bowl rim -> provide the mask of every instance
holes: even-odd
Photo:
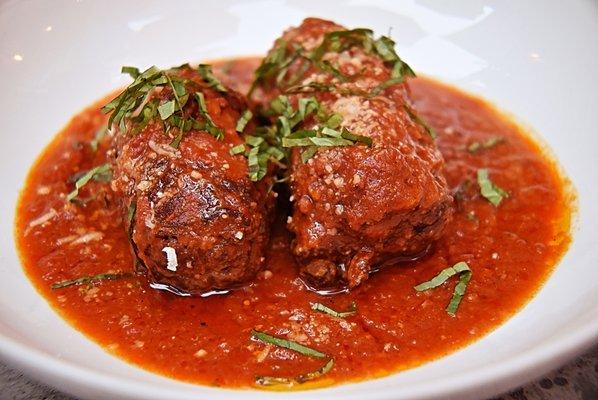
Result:
[[[72,388],[82,386],[96,392],[122,396],[126,398],[163,399],[180,399],[195,398],[203,393],[192,393],[200,388],[213,399],[230,399],[231,394],[242,398],[269,399],[285,397],[318,398],[316,399],[337,398],[340,393],[335,393],[338,388],[356,387],[362,383],[382,382],[396,374],[391,374],[381,378],[345,384],[319,389],[275,392],[252,389],[217,388],[204,385],[192,384],[162,376],[146,370],[143,371],[189,386],[181,389],[165,389],[153,383],[143,383],[101,372],[63,360],[27,346],[0,333],[0,356],[15,366],[29,372],[35,370],[37,376],[43,375],[55,378],[44,382],[74,395],[81,394]],[[457,375],[444,377],[435,381],[433,385],[422,382],[400,388],[400,393],[392,391],[372,391],[364,393],[362,389],[351,393],[342,393],[344,399],[374,399],[381,400],[404,399],[418,399],[455,396],[480,395],[490,395],[504,392],[558,367],[563,362],[583,352],[598,341],[598,320],[594,320],[579,329],[561,335],[557,338],[523,352],[499,365],[488,364],[468,374],[466,380]],[[140,368],[130,364],[134,368]]]
[[[544,336],[543,340],[498,362],[487,363],[477,368],[472,368],[466,373],[454,371],[431,382],[422,380],[411,384],[396,384],[392,381],[404,372],[397,372],[381,377],[316,389],[296,391],[272,392],[251,388],[233,389],[186,383],[148,371],[106,352],[115,362],[123,362],[131,367],[172,384],[166,387],[155,381],[137,377],[127,378],[109,370],[98,370],[85,363],[67,360],[38,348],[15,336],[0,332],[0,360],[15,368],[25,371],[34,379],[44,382],[65,392],[85,398],[168,399],[256,399],[263,400],[289,398],[296,399],[347,399],[382,400],[401,399],[405,400],[458,398],[462,400],[493,395],[509,390],[546,373],[598,343],[598,319],[593,309],[576,317],[576,329],[564,327],[551,335]],[[494,332],[502,329],[509,320],[524,312],[563,266],[564,259],[560,259],[535,293],[506,320],[496,326]],[[68,324],[65,328],[105,351],[106,349],[69,324],[52,306],[46,303],[51,308],[53,316]],[[528,124],[512,114],[510,108],[495,98],[488,103],[500,105],[499,112],[506,113],[519,125],[527,128]],[[572,220],[571,233],[575,233],[581,219],[578,202]],[[456,86],[462,91],[480,97],[472,87],[461,87],[457,82],[438,77],[443,81]],[[455,355],[487,338],[487,334],[450,354]],[[14,3],[9,2],[0,7],[0,13]],[[575,243],[575,234],[573,238],[565,257]],[[428,363],[405,372],[425,368]],[[532,137],[535,141],[543,138],[539,134]],[[529,133],[536,133],[536,129],[525,129]],[[18,268],[28,282],[25,272]],[[32,288],[40,296],[34,284]],[[14,227],[11,220],[9,226]]]

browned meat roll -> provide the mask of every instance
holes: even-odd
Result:
[[[298,125],[299,131],[288,136],[287,146],[299,146],[292,149],[290,172],[290,185],[294,209],[287,225],[294,235],[293,251],[300,265],[302,277],[312,286],[319,288],[354,288],[380,265],[393,262],[404,257],[415,257],[421,254],[441,235],[452,214],[452,199],[443,174],[443,159],[434,142],[434,132],[419,119],[411,107],[405,78],[415,74],[395,53],[393,40],[384,37],[374,40],[370,31],[362,29],[348,30],[332,22],[309,18],[298,27],[287,30],[275,43],[257,72],[252,95],[265,111],[271,115],[273,105],[287,101],[296,108],[306,107],[305,99],[314,98],[319,104],[318,115],[306,118]],[[371,139],[362,144],[347,145],[347,140],[357,136]],[[342,117],[341,125],[327,131],[322,128],[334,119],[336,126]]]
[[[264,250],[269,238],[269,217],[273,204],[269,176],[255,183],[250,177],[246,158],[242,155],[231,155],[231,148],[243,144],[244,140],[237,130],[242,131],[250,117],[245,100],[237,93],[223,87],[207,66],[200,66],[199,70],[184,66],[164,72],[153,68],[141,74],[135,69],[128,69],[136,79],[121,95],[105,108],[112,113],[115,128],[113,152],[114,170],[113,189],[121,199],[133,248],[141,270],[146,274],[152,286],[181,294],[202,294],[234,288],[251,279],[264,263]]]

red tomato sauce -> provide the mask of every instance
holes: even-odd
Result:
[[[289,350],[250,340],[252,328],[296,341],[326,353],[335,360],[332,370],[319,380],[299,387],[320,386],[376,377],[410,368],[451,353],[489,333],[526,304],[545,281],[569,245],[574,196],[568,182],[544,150],[527,132],[482,100],[425,77],[410,81],[412,96],[419,113],[438,134],[437,142],[446,160],[446,176],[457,197],[455,215],[446,232],[425,257],[383,269],[352,292],[324,297],[307,289],[299,279],[289,248],[291,238],[284,228],[285,215],[279,215],[267,256],[267,268],[250,285],[227,294],[201,298],[185,298],[149,288],[143,277],[138,276],[52,290],[51,285],[64,280],[110,272],[133,271],[133,262],[120,210],[113,201],[109,183],[91,182],[80,191],[82,202],[70,203],[64,199],[73,188],[72,175],[106,162],[107,140],[94,152],[89,143],[107,118],[99,110],[105,99],[78,113],[45,149],[29,173],[17,207],[16,238],[25,271],[36,288],[65,320],[107,351],[135,365],[172,378],[208,385],[231,387],[255,387],[255,376],[262,375],[290,377],[317,369],[324,363]],[[455,318],[444,311],[457,281],[454,277],[436,289],[418,293],[413,286],[432,278],[441,270],[460,261],[466,261],[474,273]],[[259,58],[217,62],[214,69],[225,83],[245,93]],[[493,182],[510,193],[497,208],[480,195],[475,176],[478,168],[488,168]],[[346,310],[352,301],[357,304],[357,314],[342,319],[311,310],[310,302],[320,302],[336,310]],[[500,144],[473,152],[468,147],[495,137],[502,138]]]

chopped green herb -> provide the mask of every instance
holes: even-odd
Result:
[[[255,381],[257,385],[264,386],[277,386],[279,385],[292,386],[296,384],[301,384],[319,378],[331,370],[334,364],[334,360],[330,359],[320,368],[315,371],[309,372],[298,376],[293,378],[279,377],[264,376],[260,376],[256,377]]]
[[[292,115],[293,111],[292,107],[287,96],[283,95],[278,95],[270,104],[270,109],[273,115],[277,115],[289,117]]]
[[[170,146],[178,147],[183,137],[184,133],[192,129],[204,130],[220,140],[223,136],[223,131],[215,125],[206,110],[204,98],[196,95],[192,96],[187,92],[186,86],[190,81],[178,75],[178,70],[189,67],[188,63],[179,67],[168,70],[161,70],[154,66],[141,73],[135,67],[123,67],[123,73],[129,73],[135,80],[118,96],[102,108],[103,113],[111,113],[108,123],[108,127],[116,123],[124,132],[126,120],[131,122],[131,128],[127,131],[132,134],[136,134],[155,118],[159,116],[167,133],[172,128],[178,128],[179,131],[172,141]],[[203,79],[212,87],[220,91],[226,91],[212,74],[209,66],[201,64],[199,70]],[[205,121],[205,123],[185,114],[183,110],[191,98],[195,99],[198,103],[199,112]],[[159,87],[166,87],[170,88],[173,98],[160,104],[158,98],[151,98],[152,90]]]
[[[92,276],[84,276],[79,278],[68,280],[58,282],[51,285],[51,289],[55,290],[71,286],[74,286],[86,284],[92,284],[96,282],[107,280],[113,280],[127,278],[132,276],[132,273],[119,272],[117,273],[104,273]]]
[[[316,64],[317,66],[321,71],[329,73],[339,80],[339,81],[344,82],[348,81],[349,77],[342,74],[342,72],[336,66],[332,65],[329,61],[325,60],[324,60],[322,61],[321,61]]]
[[[203,93],[199,92],[194,93],[199,106],[199,111],[202,116],[206,119],[205,127],[204,129],[213,136],[219,140],[223,139],[224,135],[224,131],[216,126],[214,122],[208,112]]]
[[[292,134],[282,138],[282,147],[297,147],[316,146],[321,147],[344,146],[348,146],[356,144],[358,142],[371,146],[372,142],[371,138],[359,135],[352,134],[344,129],[340,131],[324,127],[318,130],[300,130]]]
[[[432,139],[436,139],[438,135],[437,135],[436,131],[432,128],[412,109],[408,105],[404,105],[404,108],[411,119],[417,124],[423,127],[427,133]]]
[[[158,111],[162,120],[166,120],[171,116],[173,115],[176,109],[176,104],[174,100],[170,100],[163,104],[158,107]]]
[[[245,152],[245,146],[244,144],[240,144],[231,148],[229,151],[230,154],[233,155],[241,154]]]
[[[247,109],[242,114],[237,122],[236,126],[236,130],[238,133],[242,133],[246,126],[253,116],[253,113],[248,109]]]
[[[435,288],[441,285],[451,277],[462,272],[466,271],[470,271],[469,266],[464,262],[459,262],[453,266],[444,269],[437,275],[430,280],[422,283],[414,287],[418,292],[425,291],[430,289]]]
[[[322,303],[317,302],[315,303],[311,303],[311,308],[312,310],[327,314],[339,318],[344,318],[348,316],[354,315],[357,311],[357,307],[355,302],[352,302],[347,310],[340,312],[330,308]]]
[[[394,48],[395,42],[388,37],[382,36],[381,38],[375,41],[375,46],[378,53],[386,63],[393,63],[393,65],[390,78],[380,84],[372,90],[372,95],[377,95],[389,87],[403,82],[406,77],[414,77],[416,76],[413,70],[399,57]]]
[[[224,86],[213,73],[211,65],[203,64],[199,64],[198,69],[200,74],[205,82],[212,88],[222,93],[226,93],[227,89]]]
[[[463,262],[459,262],[451,267],[446,268],[430,280],[422,283],[414,287],[417,292],[429,290],[437,287],[441,285],[453,276],[459,274],[459,281],[454,290],[452,298],[445,311],[450,315],[454,317],[472,275],[472,273],[467,263]]]
[[[140,76],[140,72],[138,68],[130,66],[123,66],[121,69],[121,73],[124,73],[129,75],[134,79],[135,79]]]
[[[341,124],[343,120],[342,116],[339,114],[334,113],[325,121],[324,125],[329,128],[333,129],[337,129]]]
[[[251,338],[265,343],[274,345],[292,350],[304,355],[312,357],[321,358],[325,358],[326,354],[310,348],[293,341],[272,336],[263,332],[252,330],[251,334]]]
[[[491,148],[495,146],[504,142],[506,140],[502,137],[493,137],[483,142],[472,142],[467,148],[470,153],[475,153],[481,150],[483,150]]]
[[[316,153],[318,147],[347,146],[359,143],[363,143],[370,146],[372,142],[371,138],[353,134],[344,128],[338,130],[342,122],[342,117],[338,114],[330,113],[313,97],[299,99],[297,109],[293,108],[286,96],[281,95],[272,101],[266,115],[276,120],[274,125],[256,128],[251,135],[245,135],[245,140],[250,149],[244,152],[248,160],[249,178],[255,181],[261,179],[267,174],[269,160],[275,162],[284,168],[289,156],[288,148],[295,147],[306,147],[309,149],[302,152],[302,159],[304,163]],[[312,116],[319,122],[318,128],[309,130],[299,128],[301,123]],[[241,148],[236,150],[241,154]]]
[[[480,192],[482,196],[495,206],[498,206],[505,197],[508,197],[508,193],[504,190],[496,185],[490,180],[489,175],[488,169],[479,169],[477,172],[477,181],[480,188]]]
[[[137,205],[135,201],[131,202],[128,208],[127,215],[127,222],[130,223],[131,223],[135,215]]]
[[[412,69],[399,57],[394,48],[395,42],[386,35],[374,40],[372,30],[359,28],[356,29],[335,31],[326,33],[320,45],[309,53],[299,44],[288,45],[285,40],[278,40],[274,48],[263,61],[256,71],[254,80],[249,93],[249,98],[259,83],[275,79],[275,83],[285,93],[304,93],[308,91],[345,91],[332,83],[325,84],[317,83],[312,83],[305,85],[294,85],[297,80],[312,66],[321,71],[330,75],[343,83],[349,81],[356,76],[345,76],[338,67],[323,59],[324,55],[328,53],[340,53],[352,47],[362,48],[366,53],[380,57],[387,67],[392,67],[390,78],[377,87],[370,93],[361,93],[357,95],[369,96],[376,95],[385,89],[395,84],[402,83],[407,76],[416,76]],[[293,75],[288,78],[288,73],[292,65],[295,71]],[[346,94],[355,94],[349,90]]]
[[[374,88],[372,89],[371,94],[372,96],[376,96],[378,95],[388,88],[392,86],[403,82],[404,78],[391,78],[381,83]]]
[[[343,88],[331,83],[327,83],[311,82],[312,83],[291,86],[287,88],[282,88],[283,92],[289,94],[305,93],[324,92],[332,92],[337,93],[344,96],[355,96],[370,97],[375,94],[364,90],[353,88]]]
[[[118,96],[103,107],[102,110],[105,113],[111,113],[108,123],[109,128],[114,123],[124,128],[124,118],[128,116],[142,104],[147,98],[150,92],[154,87],[166,85],[168,82],[163,72],[153,65],[142,73],[137,75],[132,83]],[[124,70],[125,73],[130,73],[128,69],[133,67],[126,67]]]
[[[245,136],[245,142],[249,145],[253,147],[255,147],[259,146],[263,143],[265,142],[264,138],[262,137],[250,135],[246,135],[248,136]]]
[[[103,126],[97,130],[93,139],[89,143],[91,148],[93,152],[97,152],[99,144],[107,134],[107,126]]]
[[[93,179],[97,180],[102,181],[110,180],[109,175],[111,178],[111,171],[110,166],[107,162],[106,164],[100,165],[88,171],[79,178],[77,180],[75,183],[75,189],[67,195],[66,200],[70,202],[74,200],[78,195],[80,189]]]
[[[180,142],[181,142],[185,132],[185,130],[180,128],[178,133],[170,143],[170,146],[176,149],[180,146]]]
[[[311,146],[306,148],[302,151],[301,155],[301,159],[304,164],[316,154],[318,150],[318,146]]]
[[[313,61],[320,61],[326,53],[332,52],[339,53],[354,46],[363,48],[367,53],[371,52],[373,47],[372,30],[363,28],[355,28],[357,29],[335,31],[326,33],[321,43],[311,54],[309,58]]]
[[[291,48],[288,47],[286,41],[280,39],[276,41],[275,46],[268,54],[254,73],[255,77],[248,94],[248,97],[251,97],[258,83],[275,78],[276,83],[280,85],[286,76],[288,69],[292,63],[300,57],[303,50],[301,46],[297,45],[291,46]],[[299,78],[298,76],[288,79],[293,81]]]
[[[465,271],[460,274],[459,281],[455,287],[452,297],[450,302],[446,308],[446,312],[450,315],[454,317],[456,314],[457,310],[464,295],[467,287],[472,276],[472,271]]]
[[[318,378],[325,374],[331,370],[334,364],[334,360],[330,359],[329,361],[316,371],[309,372],[305,374],[299,375],[296,379],[299,383],[303,383],[307,381],[313,380]]]
[[[281,377],[265,376],[255,376],[255,384],[262,386],[279,386],[283,385],[288,386],[293,386],[296,382],[294,378]]]
[[[366,136],[354,134],[344,129],[341,132],[341,137],[348,140],[353,141],[351,142],[356,143],[358,142],[366,144],[366,145],[371,147],[373,142],[371,138]]]
[[[283,138],[282,143],[283,147],[294,147],[317,146],[321,147],[344,146],[349,146],[354,144],[353,142],[341,138],[325,137],[317,137],[314,135],[313,137],[297,138]]]
[[[270,158],[269,154],[263,149],[268,147],[267,146],[264,141],[264,146],[260,145],[251,149],[247,154],[249,174],[250,180],[255,181],[259,181],[266,175],[268,170],[267,165]]]

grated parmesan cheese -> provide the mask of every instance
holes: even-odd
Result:
[[[33,228],[37,226],[41,225],[49,221],[55,217],[55,216],[59,214],[57,212],[54,208],[51,208],[48,212],[42,215],[29,223],[28,227],[25,232],[25,235]]]
[[[75,240],[70,243],[70,245],[85,244],[92,241],[98,241],[102,239],[103,237],[103,233],[99,232],[90,232],[88,233],[83,235],[79,237]]]
[[[37,193],[40,195],[46,195],[50,193],[50,188],[47,186],[41,186],[37,189]]]

